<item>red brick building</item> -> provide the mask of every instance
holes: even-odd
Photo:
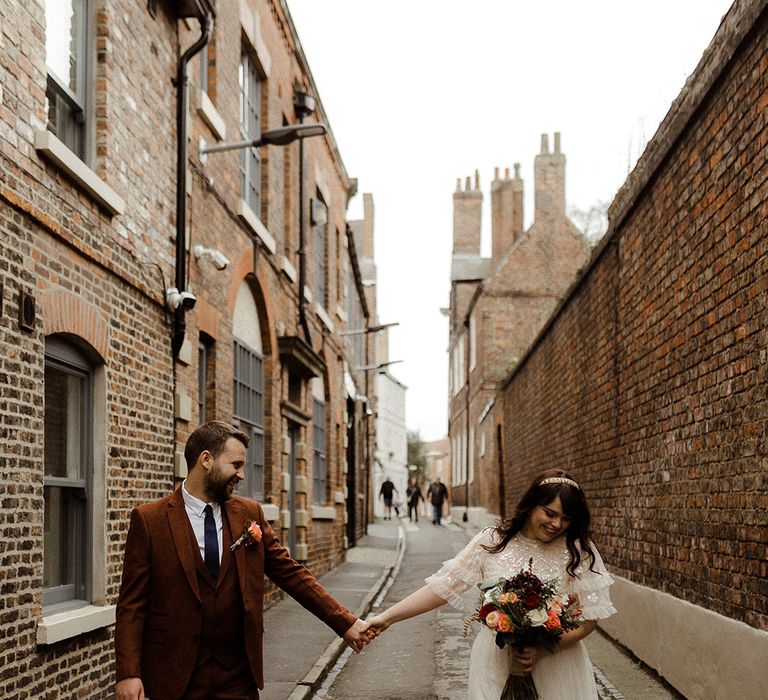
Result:
[[[567,217],[565,203],[565,156],[560,149],[560,135],[555,133],[552,152],[547,135],[542,136],[541,151],[535,160],[535,207],[533,224],[524,231],[523,182],[516,164],[513,178],[507,169],[502,180],[497,169],[491,189],[492,225],[492,257],[483,259],[480,254],[482,195],[477,174],[473,187],[468,177],[463,190],[459,180],[454,197],[454,230],[450,304],[449,381],[449,432],[453,515],[480,525],[503,515],[502,466],[498,459],[494,417],[495,394],[500,384],[540,330],[589,254],[588,242]]]
[[[374,353],[341,330],[364,327],[375,314],[375,298],[366,296],[345,211],[357,184],[346,171],[331,131],[289,144],[202,153],[205,146],[280,136],[282,127],[328,121],[285,2],[266,0],[232,2],[95,0],[72,2],[5,2],[0,33],[0,488],[3,494],[3,571],[0,589],[0,695],[5,698],[112,697],[112,627],[129,513],[136,504],[165,495],[187,474],[182,452],[188,434],[204,419],[220,419],[237,424],[252,436],[243,495],[258,498],[293,554],[320,574],[335,564],[365,530],[373,422],[366,419],[366,376],[355,369],[369,364]]]
[[[733,5],[691,77],[609,209],[609,229],[576,283],[497,393],[495,423],[503,437],[502,462],[507,511],[512,507],[530,479],[543,468],[564,467],[582,484],[592,506],[594,536],[616,581],[611,593],[619,613],[602,624],[605,629],[689,698],[735,698],[755,700],[765,697],[764,660],[768,658],[768,517],[766,357],[768,242],[768,2],[744,0]]]

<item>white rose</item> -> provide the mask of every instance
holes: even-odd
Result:
[[[541,626],[547,621],[548,617],[547,611],[542,608],[538,608],[530,611],[529,610],[528,617],[532,627],[536,627]]]
[[[485,593],[483,598],[483,602],[487,604],[488,603],[494,602],[494,597],[493,592],[494,591],[490,590]]]

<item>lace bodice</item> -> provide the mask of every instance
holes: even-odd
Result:
[[[569,558],[564,535],[548,543],[526,538],[520,534],[515,535],[501,552],[494,554],[488,552],[483,546],[495,544],[495,530],[488,527],[476,535],[456,557],[445,562],[440,570],[425,581],[434,592],[455,607],[470,612],[477,608],[480,595],[477,585],[483,581],[495,581],[502,577],[508,578],[528,568],[529,560],[533,560],[532,571],[543,580],[559,579],[564,592],[578,595],[584,610],[585,619],[603,619],[617,612],[610,601],[609,588],[613,581],[594,545],[592,547],[596,557],[594,571],[589,570],[589,560],[584,556],[577,569],[578,577],[567,575],[566,568]]]

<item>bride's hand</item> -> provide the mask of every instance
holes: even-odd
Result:
[[[374,637],[376,637],[387,629],[390,625],[390,623],[386,621],[382,615],[375,615],[365,621],[367,626],[366,631]]]
[[[520,667],[523,673],[530,673],[532,670],[539,656],[539,649],[535,647],[526,647],[521,651],[517,649],[513,649],[512,653],[513,659]]]

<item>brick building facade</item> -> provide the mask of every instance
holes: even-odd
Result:
[[[366,366],[373,350],[340,332],[375,319],[375,298],[366,294],[345,212],[355,190],[330,132],[298,143],[201,154],[200,146],[257,138],[300,120],[326,122],[323,106],[301,99],[318,93],[284,1],[215,2],[96,0],[79,3],[10,0],[0,20],[0,487],[3,493],[3,572],[0,587],[0,694],[5,698],[111,697],[113,684],[112,626],[130,510],[137,504],[166,495],[186,473],[182,450],[188,434],[205,418],[235,422],[253,438],[242,495],[258,498],[293,554],[320,574],[335,564],[366,528],[374,424],[366,417]]]
[[[565,156],[560,149],[560,135],[555,133],[552,151],[547,134],[542,136],[541,151],[535,160],[535,200],[534,221],[526,231],[523,222],[523,182],[516,164],[513,177],[507,169],[502,179],[497,169],[491,188],[492,256],[486,259],[480,256],[482,195],[477,174],[473,185],[468,177],[463,189],[459,180],[454,197],[454,232],[449,319],[449,430],[453,513],[479,525],[503,516],[502,469],[495,446],[494,401],[500,383],[540,330],[589,254],[587,241],[567,217],[565,205]]]
[[[768,3],[746,0],[733,4],[701,61],[609,210],[609,229],[587,267],[497,395],[495,424],[503,436],[504,485],[508,512],[535,473],[550,467],[567,468],[583,485],[592,506],[594,536],[617,582],[613,594],[618,613],[602,626],[688,698],[736,698],[752,700],[765,697],[764,659],[768,658],[768,520],[766,358],[768,239],[765,223],[768,212]]]

